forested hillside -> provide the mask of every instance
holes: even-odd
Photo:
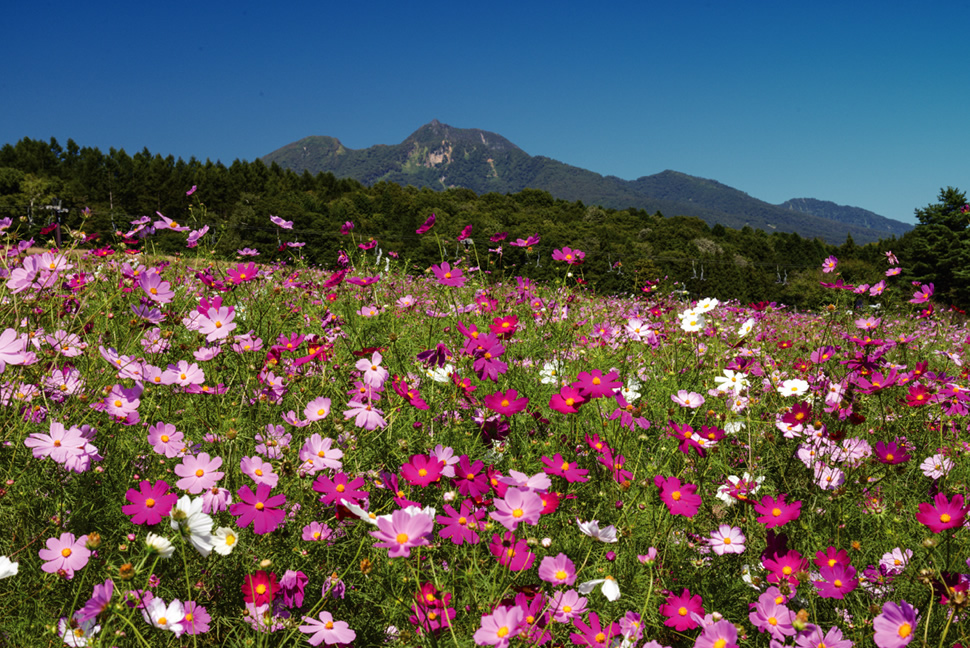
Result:
[[[701,219],[634,209],[619,210],[555,199],[545,191],[529,189],[510,194],[488,193],[481,195],[465,188],[436,191],[380,182],[370,187],[326,173],[300,175],[275,165],[237,160],[227,166],[219,162],[175,159],[144,150],[133,155],[111,148],[106,154],[95,148],[26,139],[0,148],[0,217],[14,220],[10,231],[43,245],[53,241],[60,221],[65,245],[76,239],[107,254],[142,248],[172,254],[186,252],[185,236],[163,231],[147,237],[151,227],[127,238],[133,221],[160,213],[196,231],[209,227],[199,240],[199,252],[230,260],[243,248],[258,250],[262,261],[302,257],[304,263],[333,266],[340,251],[375,242],[368,255],[398,254],[417,273],[444,259],[490,270],[494,280],[518,275],[543,279],[563,278],[563,267],[550,261],[552,251],[565,245],[586,252],[586,261],[565,280],[586,282],[591,289],[609,293],[636,291],[657,280],[692,293],[750,302],[769,301],[814,308],[832,300],[831,292],[819,287],[821,260],[837,255],[844,281],[874,285],[884,277],[886,250],[896,251],[906,272],[914,269],[923,281],[931,281],[939,270],[922,250],[944,242],[925,240],[926,227],[942,227],[932,218],[904,237],[859,247],[850,238],[839,247],[789,233],[710,226]],[[964,272],[956,267],[946,276],[947,299],[959,304],[966,297]],[[958,247],[940,252],[948,259],[962,259],[962,238],[950,236],[946,241]],[[438,222],[432,232],[420,236],[415,231],[433,213]],[[534,246],[518,247],[513,242],[536,234],[541,238]],[[878,302],[880,298],[861,290],[859,302]],[[293,223],[292,229],[279,228],[269,217]],[[470,238],[458,243],[458,234],[471,225]],[[960,194],[949,196],[948,210],[962,199]],[[909,260],[910,249],[919,252],[919,265]],[[340,232],[347,222],[355,226],[348,235]]]

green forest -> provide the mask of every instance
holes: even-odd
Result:
[[[527,189],[514,194],[476,193],[468,189],[432,190],[382,182],[370,187],[326,173],[301,175],[273,164],[237,160],[227,166],[219,162],[177,159],[144,150],[132,155],[112,148],[106,153],[94,148],[26,138],[0,148],[0,219],[11,218],[10,231],[41,246],[54,245],[58,233],[64,246],[75,244],[120,255],[129,248],[170,255],[187,253],[185,235],[163,231],[146,238],[124,238],[134,220],[159,213],[195,230],[208,226],[198,250],[217,259],[234,260],[242,248],[258,249],[262,263],[295,258],[309,265],[333,267],[340,252],[376,240],[370,258],[396,254],[418,273],[443,260],[488,270],[495,281],[515,275],[545,280],[563,277],[566,267],[551,260],[552,250],[566,246],[586,252],[585,264],[572,267],[571,281],[584,281],[592,290],[606,294],[635,292],[652,282],[697,296],[785,304],[808,310],[833,302],[833,293],[820,285],[822,260],[837,256],[843,282],[874,285],[885,278],[887,251],[898,256],[904,280],[935,284],[938,302],[959,309],[970,305],[970,249],[966,195],[953,187],[941,189],[936,202],[914,210],[920,224],[902,237],[858,246],[849,238],[839,247],[795,234],[709,226],[701,219],[628,208],[619,210],[556,199],[546,191]],[[885,303],[888,296],[855,295],[855,306]],[[437,221],[433,231],[419,236],[415,231],[433,213]],[[509,244],[534,234],[542,239],[530,249]],[[293,222],[292,230],[275,226],[270,216]],[[460,231],[472,225],[470,238],[457,242]],[[350,235],[340,233],[345,222],[355,224]],[[499,232],[509,232],[505,241],[490,241]]]

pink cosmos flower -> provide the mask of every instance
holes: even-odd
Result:
[[[169,493],[169,485],[163,480],[156,481],[154,485],[146,479],[139,483],[139,490],[129,489],[126,493],[126,498],[131,504],[122,507],[122,511],[127,515],[132,516],[132,524],[146,524],[151,525],[158,524],[164,516],[167,516],[178,499],[177,495]]]
[[[910,643],[915,637],[915,631],[918,621],[918,610],[903,600],[898,604],[890,601],[883,604],[882,613],[873,619],[874,641],[878,648],[902,648]]]
[[[935,505],[924,503],[919,503],[919,511],[916,515],[917,521],[925,525],[934,533],[939,533],[947,529],[962,527],[967,514],[970,510],[970,506],[964,506],[964,497],[959,494],[954,495],[952,502],[942,493],[937,493],[934,499]]]
[[[838,563],[832,566],[827,565],[821,568],[821,576],[823,580],[812,581],[822,598],[829,598],[840,599],[844,598],[845,594],[855,589],[859,582],[855,576],[857,571],[850,565]]]
[[[219,309],[211,308],[197,318],[198,332],[206,336],[207,342],[214,342],[214,341],[227,338],[231,332],[237,328],[237,324],[233,320],[235,316],[235,312],[233,307],[220,307]]]
[[[800,553],[796,551],[790,551],[780,557],[778,553],[775,553],[773,558],[766,558],[762,561],[765,568],[770,571],[767,577],[768,582],[779,582],[786,579],[793,586],[797,586],[798,582],[798,572],[808,569],[808,561],[803,559]]]
[[[568,386],[563,386],[559,393],[555,394],[550,398],[549,407],[556,411],[567,414],[573,414],[578,412],[581,405],[587,401],[579,389]]]
[[[954,466],[954,462],[942,454],[936,454],[926,459],[921,463],[920,468],[924,475],[932,479],[939,479],[947,475]]]
[[[576,380],[570,386],[580,390],[587,398],[598,398],[612,396],[614,392],[623,386],[616,371],[611,371],[604,375],[599,369],[595,369],[589,372],[580,372]]]
[[[554,619],[561,623],[569,623],[574,617],[578,617],[586,612],[587,599],[574,590],[559,590],[553,596],[549,603],[549,608]]]
[[[908,300],[909,303],[920,304],[928,302],[934,293],[934,283],[921,284],[920,287],[914,294],[912,299]]]
[[[540,458],[545,466],[544,471],[550,475],[556,475],[565,478],[568,483],[580,482],[584,482],[588,481],[587,475],[589,471],[585,469],[579,469],[577,462],[570,462],[563,458],[561,454],[557,453],[551,458],[544,456]]]
[[[331,402],[329,398],[323,397],[318,397],[308,403],[304,410],[304,415],[308,421],[312,422],[323,419],[329,414]]]
[[[32,449],[32,453],[35,458],[49,457],[59,464],[64,464],[86,446],[87,440],[76,426],[65,428],[63,424],[56,421],[51,421],[48,434],[38,433],[31,434],[24,440],[24,445]]]
[[[174,293],[169,282],[163,280],[156,271],[153,270],[142,275],[139,282],[140,286],[149,299],[159,304],[168,304],[174,297]]]
[[[576,579],[576,571],[573,563],[565,554],[561,553],[554,557],[550,556],[545,556],[539,565],[538,574],[541,579],[554,585],[565,585],[572,586]]]
[[[762,515],[756,519],[765,525],[768,530],[785,524],[799,517],[801,505],[800,501],[787,504],[785,501],[786,494],[781,494],[776,498],[769,496],[765,496],[760,503],[755,505],[755,511]]]
[[[744,552],[746,538],[740,528],[726,524],[722,524],[711,535],[708,540],[708,544],[717,555],[732,554],[740,554]]]
[[[511,639],[518,637],[520,629],[524,619],[524,613],[521,607],[515,606],[499,606],[489,615],[483,615],[481,619],[481,626],[473,635],[474,640],[477,645],[488,645],[497,648],[507,648]]]
[[[272,223],[283,229],[292,229],[293,225],[293,221],[287,221],[279,217],[274,215],[270,215],[270,219]]]
[[[175,426],[164,422],[159,422],[154,425],[149,427],[148,434],[148,441],[156,453],[161,454],[169,458],[174,458],[181,455],[185,450],[186,446],[183,433],[176,430]]]
[[[388,378],[389,374],[387,370],[381,366],[382,356],[379,352],[374,352],[370,359],[363,358],[356,363],[355,367],[362,372],[361,381],[374,389],[381,389]]]
[[[600,646],[604,648],[613,645],[614,640],[622,636],[619,624],[615,622],[603,624],[600,620],[599,615],[591,611],[588,616],[589,624],[585,623],[578,617],[573,620],[573,626],[581,632],[575,633],[570,633],[571,642],[575,645],[586,646]]]
[[[7,328],[0,335],[0,373],[3,373],[7,364],[17,365],[22,364],[25,360],[27,337],[18,333],[15,329]]]
[[[306,440],[299,453],[299,460],[303,462],[304,468],[309,474],[313,474],[322,469],[340,470],[342,466],[341,460],[343,456],[342,449],[332,448],[333,438],[323,438],[319,433],[315,433]]]
[[[352,643],[356,637],[356,632],[350,628],[348,623],[344,621],[334,621],[330,612],[321,611],[317,619],[306,616],[303,617],[304,624],[298,627],[301,632],[308,635],[307,640],[312,646],[317,646],[323,643],[327,645]]]
[[[676,394],[671,396],[671,399],[680,406],[695,409],[701,406],[706,400],[699,394],[685,390],[679,390]]]
[[[380,516],[377,521],[378,531],[373,531],[369,534],[378,540],[374,547],[388,547],[389,557],[409,557],[411,548],[428,545],[430,537],[433,531],[434,521],[430,516],[420,512],[412,513],[406,510],[399,509],[392,512],[391,516]]]
[[[509,488],[503,499],[497,499],[492,502],[496,510],[491,512],[488,516],[504,526],[510,531],[514,531],[521,522],[532,524],[537,524],[544,505],[541,497],[533,491],[525,490],[518,488]]]
[[[701,634],[695,642],[694,648],[738,648],[738,642],[737,627],[732,623],[726,619],[720,619],[712,624],[704,626]],[[814,644],[812,648],[818,648]]]
[[[273,472],[273,465],[257,456],[246,456],[241,459],[241,472],[255,481],[256,485],[265,484],[273,488],[277,485],[280,476]]]
[[[46,542],[46,549],[39,550],[39,557],[46,562],[42,566],[42,570],[48,573],[59,573],[69,580],[73,578],[75,571],[85,567],[92,553],[86,546],[88,536],[84,535],[77,538],[71,533],[66,532],[61,534],[59,538],[49,538]]]
[[[351,401],[349,404],[350,408],[344,411],[343,414],[346,420],[353,418],[357,427],[370,431],[387,426],[387,422],[383,417],[383,413],[379,408],[374,408],[370,402]]]
[[[202,452],[198,456],[186,455],[181,464],[174,467],[174,472],[183,479],[175,483],[177,487],[192,494],[198,494],[212,487],[223,477],[225,473],[217,470],[222,464],[221,457],[210,458],[208,453]]]
[[[285,505],[286,499],[285,494],[270,495],[271,487],[265,484],[259,484],[255,494],[246,484],[236,491],[236,496],[240,501],[233,504],[229,507],[230,514],[238,517],[237,524],[238,528],[244,528],[253,523],[254,533],[260,535],[272,532],[284,521],[286,512],[277,508]]]
[[[358,505],[369,496],[369,492],[360,489],[364,486],[364,478],[359,476],[353,479],[349,479],[348,475],[342,472],[338,472],[331,478],[323,474],[318,475],[312,486],[313,490],[321,494],[320,501],[327,505],[341,503],[345,505]]]
[[[754,610],[749,613],[749,620],[759,631],[769,633],[772,638],[780,642],[785,641],[786,637],[795,635],[795,630],[792,623],[795,615],[784,604],[785,598],[777,587],[771,587],[760,595]]]
[[[836,267],[838,262],[837,258],[833,256],[829,256],[823,261],[822,266],[822,273],[830,273],[834,271]]]

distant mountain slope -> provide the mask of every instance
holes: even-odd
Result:
[[[809,199],[799,199],[780,205],[772,205],[721,183],[669,170],[629,181],[579,168],[542,156],[531,156],[501,135],[478,129],[459,129],[434,120],[415,131],[398,145],[378,145],[358,150],[345,148],[337,138],[321,136],[307,137],[283,147],[261,158],[267,164],[274,162],[299,173],[331,172],[337,176],[353,178],[369,186],[382,181],[437,189],[464,187],[479,193],[515,193],[527,188],[542,189],[561,199],[619,209],[633,207],[670,216],[681,215],[698,217],[709,223],[739,229],[746,226],[767,231],[796,232],[807,238],[819,238],[839,245],[850,234],[858,244],[902,234],[912,226],[862,210]]]
[[[870,211],[857,207],[839,205],[833,202],[819,200],[811,198],[797,198],[786,201],[778,206],[780,207],[810,214],[818,217],[867,228],[872,228],[894,232],[896,236],[900,236],[914,227],[913,226],[881,216]]]

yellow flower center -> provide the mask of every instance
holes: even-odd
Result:
[[[69,548],[65,547],[61,552],[61,555],[66,558],[72,555],[72,550]]]
[[[912,626],[908,623],[903,623],[898,630],[898,636],[901,638],[906,638],[911,634],[912,630]]]
[[[518,518],[522,517],[524,513],[522,509],[517,508],[512,511],[512,515],[514,518]]]
[[[567,574],[563,569],[562,571],[561,569],[557,571],[555,575],[557,579],[561,580],[565,580],[567,578]]]
[[[263,502],[257,502],[255,505],[255,509],[259,511],[263,510],[265,506]]]
[[[154,499],[150,498],[149,498],[145,500],[145,506],[149,508],[150,508],[154,507],[155,503],[156,503]]]
[[[396,537],[396,541],[400,544],[405,544],[408,540],[409,538],[407,534],[403,533],[399,533]]]
[[[203,469],[197,469],[197,470],[195,473],[196,476],[201,478],[204,474],[205,474]]]
[[[681,499],[681,495],[680,491],[675,491],[671,494],[671,498],[675,501],[679,501]]]

